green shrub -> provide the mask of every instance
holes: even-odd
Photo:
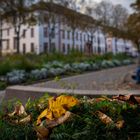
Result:
[[[10,72],[13,68],[12,64],[11,64],[10,60],[3,60],[0,64],[0,75],[6,75],[6,73]]]
[[[107,53],[102,56],[102,57],[104,60],[108,60],[112,59],[114,55],[112,54],[114,53]]]
[[[2,81],[0,81],[0,90],[4,90],[7,86],[7,83]]]
[[[52,54],[44,54],[38,55],[34,54],[18,55],[14,55],[3,57],[0,62],[0,75],[5,75],[6,73],[11,71],[15,69],[18,70],[22,70],[22,69],[28,72],[35,69],[41,69],[43,65],[47,64],[49,62],[63,62],[62,66],[64,64],[70,63],[68,64],[76,63],[87,62],[92,63],[90,62],[97,64],[97,65],[101,63],[105,60],[107,61],[116,60],[122,61],[130,58],[126,55],[121,53],[122,54],[118,54],[114,55],[112,53],[108,53],[103,55],[95,55],[95,54],[91,56],[85,56],[84,53],[81,52],[76,50],[72,50],[69,54],[66,55],[56,52]],[[118,65],[117,63],[116,65]]]
[[[130,57],[124,53],[119,53],[115,55],[114,54],[113,58],[121,61],[125,59],[130,59]]]
[[[32,59],[31,57],[29,60],[29,58],[22,55],[17,55],[10,58],[10,59],[14,69],[21,70],[23,69],[27,71],[32,71],[30,70],[35,69],[39,67],[38,65],[39,65],[37,61],[33,60],[37,58],[34,57],[36,56],[32,56],[35,58]]]

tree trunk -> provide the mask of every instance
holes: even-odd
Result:
[[[52,52],[51,47],[51,29],[50,20],[48,23],[49,35],[49,52]]]
[[[99,30],[98,33],[98,52],[100,55],[101,52],[100,45],[100,41]]]
[[[126,51],[126,42],[124,38],[124,54]]]
[[[138,43],[137,43],[138,55],[137,66],[140,67],[140,44]]]
[[[2,20],[0,18],[0,56],[2,56]]]
[[[117,39],[115,37],[115,53],[116,55],[118,50],[117,47]]]
[[[93,41],[94,37],[92,32],[91,39],[91,44],[92,50],[91,50],[93,55],[94,52],[93,49],[94,51],[93,46],[94,48],[93,44]]]
[[[106,36],[104,34],[105,46],[105,53],[107,53],[107,45]]]
[[[21,53],[20,52],[20,32],[21,26],[19,25],[16,30],[18,31],[16,31],[17,39],[16,43],[18,44],[16,44],[17,48],[17,54]]]
[[[72,42],[73,40],[72,45],[72,49],[76,48],[75,47],[75,29],[73,29],[72,32]]]

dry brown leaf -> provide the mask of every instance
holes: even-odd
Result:
[[[65,113],[66,114],[61,117],[57,119],[50,121],[51,120],[46,121],[47,128],[52,128],[64,123],[66,121],[71,117],[72,113],[68,111]]]
[[[107,99],[103,98],[96,98],[95,101],[96,102],[98,103],[99,102],[105,101]]]
[[[15,115],[21,116],[19,115],[25,115],[26,117],[27,113],[26,114],[25,109],[23,105],[15,105],[15,109],[13,113],[8,114],[9,117],[11,117]]]
[[[49,129],[48,129],[43,126],[36,126],[35,129],[37,133],[38,139],[40,140],[47,139],[47,138],[49,134]]]
[[[140,104],[140,97],[136,96],[135,97],[135,98],[138,104]]]
[[[31,120],[31,115],[28,115],[28,116],[20,120],[19,121],[20,124],[24,124],[30,122]]]
[[[133,95],[121,95],[117,96],[114,96],[113,99],[115,99],[127,102],[131,104],[140,104],[140,97],[137,97]]]
[[[40,126],[36,126],[35,129],[37,133],[37,135],[40,140],[44,139],[48,139],[47,138],[49,134],[49,130],[65,122],[71,117],[72,113],[68,111],[65,113],[66,114],[57,119],[53,120],[46,120],[41,123]]]
[[[123,121],[125,120],[119,120],[121,121],[117,121],[115,124],[115,126],[119,129],[123,128],[125,122]]]
[[[113,120],[108,116],[100,111],[97,111],[96,113],[101,121],[105,124],[107,124],[105,125],[109,124],[113,123]]]
[[[105,124],[107,125],[110,124],[114,124],[114,121],[108,116],[100,111],[97,111],[96,113],[101,121]],[[115,126],[119,129],[121,129],[124,125],[125,121],[124,123],[124,120],[119,120],[121,121],[117,121],[115,124]]]

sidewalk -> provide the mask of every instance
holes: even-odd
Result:
[[[88,90],[117,90],[120,86],[125,78],[125,80],[127,80],[131,81],[131,73],[136,69],[136,65],[134,64],[135,65],[124,66],[110,69],[106,69],[104,70],[91,72],[83,74],[80,74],[76,76],[66,77],[68,78],[62,78],[61,80],[57,81],[54,80],[50,81],[43,82],[36,84],[35,84],[31,86],[38,87],[48,88],[63,89],[71,89]]]
[[[5,91],[0,91],[0,104],[3,99],[5,95]]]

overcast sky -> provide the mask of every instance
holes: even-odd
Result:
[[[110,0],[115,4],[121,4],[127,8],[131,10],[130,5],[130,4],[135,2],[135,0]]]
[[[104,0],[106,1],[110,1],[114,4],[121,4],[128,9],[130,10],[128,11],[132,11],[131,7],[130,9],[130,4],[136,1],[134,0]],[[94,2],[99,2],[103,0],[89,0],[87,1]]]

